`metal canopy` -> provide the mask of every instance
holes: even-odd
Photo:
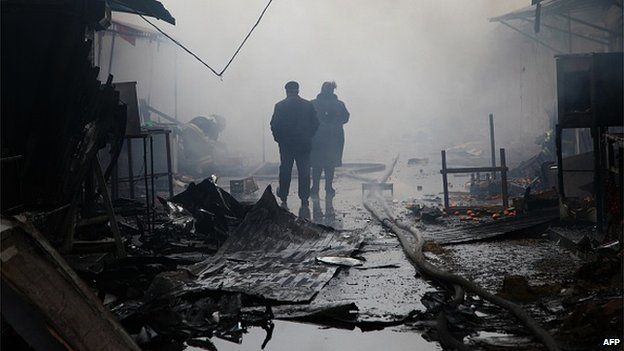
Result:
[[[533,5],[499,16],[488,19],[491,22],[498,22],[546,47],[547,48],[559,54],[564,52],[556,48],[536,36],[541,26],[557,32],[561,32],[569,35],[571,44],[571,36],[576,37],[603,45],[610,45],[610,37],[621,37],[621,34],[603,26],[583,20],[577,16],[588,13],[591,11],[602,10],[606,11],[612,6],[621,6],[620,2],[613,0],[545,0]],[[572,22],[600,31],[600,35],[595,36],[573,31],[570,22]],[[552,24],[542,23],[542,17],[556,17],[568,20],[568,24],[567,28],[560,28]],[[513,20],[518,20],[524,23],[532,23],[533,25],[535,34],[526,32],[516,25],[509,23]]]
[[[568,11],[572,12],[593,9],[601,7],[606,7],[606,8],[617,3],[612,0],[548,0],[541,2],[541,16],[558,15],[567,15]],[[530,19],[535,17],[536,9],[537,5],[533,5],[499,16],[488,19],[491,22],[498,22],[516,19]]]
[[[106,0],[107,3],[112,11],[123,12],[152,17],[166,22],[175,25],[175,19],[163,5],[159,1],[153,0]]]

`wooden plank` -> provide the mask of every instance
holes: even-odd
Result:
[[[108,215],[112,233],[115,240],[116,250],[118,257],[124,257],[126,256],[124,244],[123,244],[116,217],[115,216],[113,207],[108,191],[99,160],[96,156],[94,163],[94,167],[100,191],[100,195],[102,196],[107,215]]]
[[[3,283],[9,284],[14,290],[40,312],[48,326],[51,334],[71,350],[139,350],[139,348],[109,312],[56,251],[38,231],[26,223],[2,217],[1,222],[1,248],[0,259],[2,263],[0,270]]]

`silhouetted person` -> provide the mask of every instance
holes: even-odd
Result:
[[[276,104],[271,122],[271,129],[275,140],[279,145],[280,156],[279,183],[277,194],[285,207],[290,186],[293,163],[297,162],[298,178],[298,194],[303,207],[307,207],[310,190],[310,160],[311,140],[319,125],[314,107],[311,102],[299,97],[299,86],[298,82],[290,81],[285,86],[287,97]]]
[[[312,140],[312,147],[311,158],[313,185],[311,191],[313,197],[318,197],[321,175],[324,170],[325,176],[325,185],[326,197],[332,198],[335,194],[335,191],[332,186],[334,176],[335,168],[342,165],[342,158],[344,146],[344,134],[343,125],[349,121],[349,113],[346,108],[344,103],[338,99],[334,92],[337,86],[335,82],[325,82],[322,86],[320,94],[312,102],[317,112],[317,117],[320,123],[319,127]]]

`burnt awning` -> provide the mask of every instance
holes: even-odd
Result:
[[[169,23],[175,26],[175,19],[164,6],[163,4],[155,0],[106,0],[107,3],[112,11],[124,12],[129,13],[152,17]]]

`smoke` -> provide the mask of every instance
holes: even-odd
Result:
[[[284,97],[283,84],[290,80],[299,81],[303,98],[314,99],[323,81],[334,80],[338,85],[337,94],[351,112],[351,121],[346,126],[345,160],[382,160],[386,153],[407,152],[415,156],[469,141],[487,142],[487,114],[495,113],[497,138],[500,147],[511,147],[514,142],[539,135],[548,125],[545,109],[552,106],[554,83],[552,55],[498,24],[488,22],[489,17],[527,6],[527,0],[508,1],[482,0],[409,1],[405,0],[321,0],[311,1],[275,0],[257,29],[221,80],[187,54],[169,44],[138,43],[136,47],[117,43],[113,72],[118,80],[139,80],[140,96],[149,97],[150,105],[174,115],[173,85],[178,80],[177,114],[180,120],[189,120],[198,115],[220,114],[226,117],[228,125],[222,137],[232,150],[247,153],[259,159],[261,155],[263,125],[269,160],[277,160],[277,148],[270,135],[268,125],[275,103]],[[164,4],[176,18],[177,26],[157,23],[218,70],[225,64],[266,4],[264,0],[164,0]],[[115,18],[145,26],[137,16],[115,14]],[[532,88],[538,81],[544,87],[537,90]],[[106,38],[102,46],[110,45]]]

